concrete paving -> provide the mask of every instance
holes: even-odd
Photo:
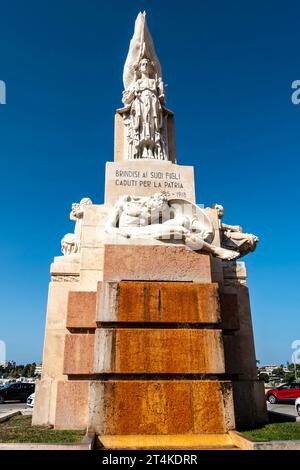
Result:
[[[267,403],[268,412],[269,411],[285,414],[291,416],[297,417],[298,416],[296,411],[295,408],[294,403],[292,404],[276,404],[272,405],[269,403]]]
[[[2,404],[0,404],[0,417],[5,414],[10,412],[17,411],[22,411],[26,409],[26,405],[25,403],[15,402],[6,402]]]

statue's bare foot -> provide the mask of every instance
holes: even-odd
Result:
[[[233,260],[239,257],[239,252],[234,251],[217,247],[216,247],[214,252],[215,256],[221,259],[226,260]]]

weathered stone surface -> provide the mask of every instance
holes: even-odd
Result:
[[[115,113],[114,130],[114,160],[115,162],[124,161],[124,156],[125,132],[125,128],[123,119],[122,115],[117,112]]]
[[[66,257],[64,256],[58,256],[54,258],[54,262],[51,264],[50,271],[52,278],[60,276],[79,276],[80,270],[80,258],[78,253],[74,255],[70,255]]]
[[[232,441],[228,433],[202,433],[200,434],[156,434],[149,435],[141,434],[119,435],[99,435],[98,437],[99,443],[103,449],[118,450],[133,450],[137,449],[162,450],[168,450],[172,449],[189,450],[195,449],[200,450],[214,449],[231,450],[237,450],[237,447],[233,445]]]
[[[88,401],[89,381],[62,381],[58,383],[56,406],[55,429],[86,429],[87,425],[88,409]]]
[[[211,258],[211,265],[212,277],[212,281],[219,284],[219,286],[222,286],[224,281],[223,276],[223,265],[222,267],[223,262],[222,260],[213,256]]]
[[[62,330],[47,329],[45,336],[43,358],[43,371],[42,373],[43,377],[54,378],[58,380],[63,378],[63,366],[64,350],[66,329]]]
[[[203,282],[207,282],[211,283],[211,273],[210,256],[206,254],[200,254],[184,247],[162,246],[128,245],[104,244],[104,257],[103,280],[106,281],[137,280],[178,281]]]
[[[94,345],[95,337],[94,333],[84,333],[80,334],[67,334],[65,338],[64,365],[64,374],[72,375],[75,374],[92,374],[94,367],[93,368],[94,360]]]
[[[3,444],[5,443],[0,444],[0,451],[9,451],[7,450],[14,451],[47,451],[91,451],[93,448],[93,437],[88,437],[81,441],[80,436],[77,444],[68,444],[70,443],[63,444],[59,444],[51,443],[47,444],[29,443],[9,443]]]
[[[80,291],[76,292],[72,291],[69,292],[67,312],[67,328],[96,328],[96,310],[97,294],[96,292]]]
[[[47,313],[46,322],[46,329],[57,330],[65,330],[66,324],[68,297],[70,290],[76,290],[78,285],[77,283],[72,283],[70,282],[66,283],[52,282],[49,284],[48,297]]]
[[[119,381],[91,382],[89,412],[89,428],[103,435],[158,434],[222,433],[234,428],[234,419],[231,386],[230,382],[185,380],[179,381]]]
[[[240,380],[256,380],[257,376],[256,359],[254,343],[252,324],[250,305],[248,288],[240,284],[236,284],[233,286],[224,288],[223,293],[237,295],[239,328],[233,335],[224,335],[223,339],[224,343],[225,365],[226,373],[233,374],[239,374]]]
[[[182,166],[166,161],[140,159],[123,162],[106,162],[105,204],[112,206],[120,197],[126,194],[137,196],[149,196],[160,191],[167,191],[172,197],[186,199],[191,202],[195,202],[194,174],[194,170],[192,166]]]
[[[50,282],[49,288],[46,327],[43,357],[43,366],[42,379],[38,384],[36,392],[35,406],[33,412],[33,422],[37,425],[46,425],[55,423],[56,398],[57,382],[64,379],[63,370],[64,351],[66,328],[67,304],[69,291],[76,288],[78,284],[70,282],[59,283],[57,282]]]
[[[35,394],[35,401],[33,410],[32,425],[36,426],[43,425],[52,425],[55,423],[56,403],[57,391],[57,387],[58,381],[55,379],[46,377],[36,383]]]
[[[104,226],[102,226],[99,222],[99,226],[93,225],[83,225],[82,229],[81,242],[81,246],[90,249],[88,250],[95,248],[102,248],[103,246],[103,232]]]
[[[129,329],[122,328],[120,329],[97,329],[96,334],[96,354],[95,373],[102,373],[181,374],[224,373],[224,361],[221,330],[185,329],[141,329],[137,328]]]
[[[80,279],[80,290],[85,291],[96,291],[98,283],[103,280],[103,271],[101,270],[95,270],[83,269],[81,270]]]
[[[121,281],[120,283],[112,282],[103,283],[102,290],[102,301],[98,305],[97,321],[102,322],[127,322],[132,323],[136,322],[155,323],[216,323],[220,322],[220,311],[218,297],[218,284],[182,282],[149,282]]]
[[[169,160],[174,163],[176,163],[176,147],[175,126],[175,119],[173,114],[169,114],[168,116],[167,129],[168,140],[169,154]]]
[[[91,248],[82,247],[81,250],[81,269],[98,270],[102,270],[103,268],[103,246],[95,248],[89,247]]]
[[[237,294],[225,293],[220,292],[220,301],[222,321],[222,326],[221,324],[222,329],[234,330],[238,330],[240,325],[239,320],[239,314],[238,299]]]
[[[106,209],[104,204],[93,204],[85,207],[83,218],[83,227],[86,226],[96,226],[100,223],[105,223],[105,218],[106,220],[107,214]]]
[[[103,205],[92,205],[86,207],[84,213],[81,242],[81,267],[92,269],[97,269],[101,264],[101,258],[103,246],[103,242],[106,236],[104,230],[105,224],[109,215],[110,207]]]
[[[264,382],[256,380],[232,381],[233,392],[234,408],[237,429],[248,429],[258,424],[265,424],[268,420],[266,402],[265,397]],[[249,406],[244,406],[246,402]]]
[[[227,286],[231,286],[242,285],[246,286],[247,274],[246,268],[245,266],[245,262],[237,261],[229,261],[227,262],[223,262],[223,266],[224,284]]]

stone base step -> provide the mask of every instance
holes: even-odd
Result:
[[[170,435],[102,435],[98,436],[98,448],[114,450],[128,450],[149,449],[153,449],[157,450],[161,449],[202,450],[239,450],[239,448],[233,444],[232,440],[229,434],[223,433],[225,434],[192,434]]]

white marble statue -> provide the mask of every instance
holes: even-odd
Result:
[[[78,203],[72,203],[72,209],[70,215],[70,220],[75,221],[75,226],[74,233],[69,233],[64,236],[61,242],[61,248],[62,252],[65,256],[68,255],[72,255],[76,254],[80,252],[80,244],[81,234],[82,222],[84,207],[92,204],[91,198],[84,198]]]
[[[168,151],[167,147],[165,110],[163,106],[165,101],[164,86],[162,79],[161,67],[155,51],[153,42],[146,23],[146,12],[139,14],[136,20],[134,35],[131,41],[127,58],[125,63],[123,77],[124,84],[123,101],[125,108],[119,110],[123,116],[126,131],[127,145],[127,159],[149,159],[168,160]]]
[[[155,239],[171,243],[183,244],[196,251],[203,251],[225,260],[231,260],[238,257],[239,253],[235,251],[212,245],[212,241],[214,238],[214,230],[210,221],[204,211],[194,204],[182,199],[170,199],[166,193],[157,193],[152,196],[146,197],[138,197],[126,195],[121,197],[116,203],[110,216],[105,226],[106,233],[117,236],[134,239]]]
[[[217,210],[218,216],[220,221],[221,239],[221,244],[224,248],[236,251],[239,253],[239,257],[245,256],[246,254],[255,250],[259,239],[258,237],[252,234],[247,233],[243,233],[242,227],[235,225],[229,225],[222,222],[222,219],[224,215],[224,209],[222,205],[218,204],[213,204],[212,208]]]

